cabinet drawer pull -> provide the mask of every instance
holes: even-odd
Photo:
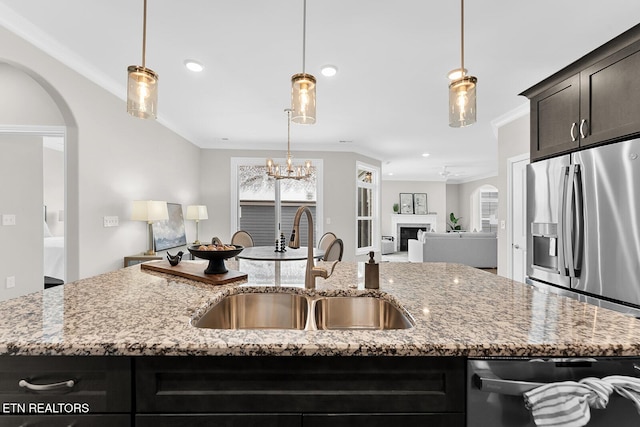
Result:
[[[588,130],[587,128],[586,133],[584,129],[587,123],[585,119],[582,119],[581,121],[579,131],[580,129],[580,135],[583,139],[587,137]]]
[[[577,138],[577,136],[574,132],[576,128],[576,124],[574,121],[571,126],[570,132],[571,140],[575,142]]]
[[[48,384],[33,384],[23,379],[18,382],[19,387],[28,389],[34,391],[49,391],[67,388],[72,389],[75,384],[75,380],[69,380],[61,382]]]

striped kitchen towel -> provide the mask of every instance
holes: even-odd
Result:
[[[609,376],[602,378],[602,381],[612,386],[618,394],[632,401],[640,414],[640,378],[625,376]]]
[[[585,426],[591,418],[590,407],[599,408],[606,407],[610,395],[613,390],[613,386],[594,378],[585,378],[579,382],[567,381],[546,384],[524,393],[525,404],[531,411],[536,426],[579,427]]]

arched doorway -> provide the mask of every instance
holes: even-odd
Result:
[[[10,253],[2,255],[5,261],[0,268],[0,277],[14,277],[15,287],[5,289],[0,295],[0,299],[7,299],[42,289],[44,285],[44,238],[47,227],[50,236],[56,236],[56,275],[67,282],[78,278],[78,251],[77,194],[69,191],[69,178],[76,175],[77,167],[69,151],[77,153],[76,132],[72,131],[73,138],[69,139],[68,122],[73,125],[74,121],[66,104],[55,90],[37,73],[13,63],[0,62],[1,89],[5,95],[0,103],[4,124],[0,126],[0,139],[4,146],[5,161],[11,166],[2,169],[3,182],[11,184],[4,187],[0,212],[15,219],[15,225],[3,229],[3,240]]]
[[[470,199],[471,210],[470,215],[469,231],[488,232],[497,232],[498,224],[498,189],[492,185],[483,185],[472,192]]]

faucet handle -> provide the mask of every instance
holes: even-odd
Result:
[[[331,265],[330,269],[325,268],[316,266],[312,267],[312,272],[313,276],[317,277],[321,277],[325,279],[329,278],[333,273],[337,264],[340,261],[336,260],[331,263]]]

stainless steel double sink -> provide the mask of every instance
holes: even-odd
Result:
[[[193,325],[200,328],[223,329],[283,329],[306,330],[373,330],[406,329],[413,326],[411,316],[386,299],[376,295],[340,296],[314,296],[283,292],[249,292],[229,295],[211,307],[199,318],[193,321]]]

